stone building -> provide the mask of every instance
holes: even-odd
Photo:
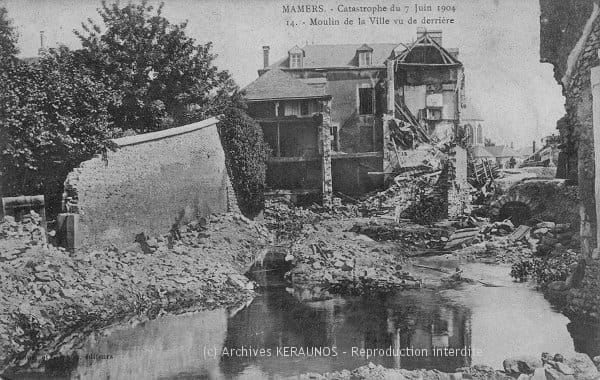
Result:
[[[457,58],[459,50],[443,48],[441,31],[428,31],[419,28],[416,40],[411,43],[383,43],[293,46],[286,56],[270,64],[269,46],[263,47],[264,67],[259,70],[259,77],[245,89],[247,95],[250,115],[259,121],[269,144],[275,153],[268,166],[267,181],[272,189],[304,194],[308,191],[315,194],[327,189],[350,195],[361,194],[382,187],[386,176],[399,168],[418,166],[426,157],[425,150],[414,150],[419,143],[452,140],[459,125],[464,84],[463,65]],[[331,180],[331,186],[325,183],[319,185],[319,179]]]

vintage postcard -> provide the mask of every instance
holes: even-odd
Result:
[[[0,0],[0,379],[573,379],[600,380],[600,226],[600,158],[600,11],[600,0],[225,0]]]

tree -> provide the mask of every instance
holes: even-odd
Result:
[[[108,6],[104,1],[98,11],[102,19],[103,27],[90,20],[82,25],[83,31],[75,31],[83,46],[82,55],[84,64],[94,71],[94,75],[108,87],[120,93],[120,99],[109,107],[116,126],[124,130],[131,129],[137,132],[148,132],[176,126],[221,112],[237,91],[237,87],[227,71],[220,71],[212,64],[216,56],[211,53],[212,43],[202,45],[186,35],[186,23],[172,24],[162,14],[163,3],[156,9],[145,1],[140,4],[129,4],[121,8],[118,2]]]
[[[47,202],[55,211],[66,175],[82,161],[111,147],[110,138],[113,134],[107,109],[108,102],[113,96],[112,92],[96,81],[77,64],[73,54],[66,48],[52,50],[37,63],[31,65],[16,61],[0,72],[0,126],[0,171],[2,175],[4,193],[15,195],[24,194],[28,195],[41,193],[47,196]]]
[[[231,106],[225,109],[218,126],[221,139],[226,156],[228,169],[238,200],[239,207],[244,214],[250,216],[255,216],[264,208],[264,197],[263,192],[265,187],[266,171],[266,161],[270,153],[270,149],[264,140],[261,127],[241,109]]]
[[[15,57],[19,52],[17,45],[18,36],[12,22],[8,17],[8,13],[5,7],[0,7],[0,68],[6,66],[9,62],[14,61]]]

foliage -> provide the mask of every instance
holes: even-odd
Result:
[[[494,142],[489,138],[485,138],[484,141],[484,146],[488,147],[491,146],[496,146],[495,142]]]
[[[556,255],[541,257],[536,257],[532,259],[524,260],[513,264],[511,270],[511,277],[521,281],[531,278],[536,281],[539,285],[544,286],[554,281],[565,281],[569,273],[569,269],[571,265],[577,262],[577,258],[576,254],[567,251]]]
[[[250,216],[256,215],[264,207],[264,190],[266,175],[266,161],[270,153],[270,149],[264,141],[261,127],[241,109],[234,107],[227,107],[224,112],[218,125],[221,139],[226,156],[228,169],[238,200],[239,207],[244,214]]]
[[[7,11],[5,7],[0,7],[0,68],[3,67],[13,61],[18,52],[17,42],[18,36],[11,20],[9,19]]]
[[[202,45],[186,35],[186,23],[172,24],[162,14],[163,4],[156,8],[144,1],[138,5],[130,3],[120,8],[119,2],[109,5],[103,1],[102,6],[98,11],[102,19],[103,27],[90,20],[82,25],[83,31],[75,31],[82,44],[81,59],[86,66],[93,70],[97,79],[120,94],[120,99],[109,106],[109,110],[116,126],[124,130],[129,129],[142,133],[172,127],[218,114],[236,98],[237,87],[227,71],[219,71],[212,63],[216,56],[210,52],[212,43]]]
[[[50,52],[37,63],[29,65],[21,62],[13,62],[0,72],[0,122],[0,171],[3,175],[3,192],[7,194],[45,194],[55,198],[62,192],[62,185],[67,173],[84,160],[97,153],[110,147],[109,138],[111,134],[106,99],[112,98],[112,93],[95,81],[74,62],[72,53],[65,47]]]

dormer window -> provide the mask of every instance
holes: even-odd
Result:
[[[358,61],[358,66],[360,67],[364,67],[371,66],[372,64],[372,55],[373,49],[369,46],[365,44],[362,45],[362,46],[357,49]]]
[[[289,67],[292,68],[301,68],[303,67],[303,63],[304,51],[297,46],[295,46],[288,52],[289,56]]]
[[[367,66],[371,66],[372,62],[372,53],[370,52],[362,52],[360,53],[359,54],[359,65],[360,67]]]
[[[300,54],[290,54],[290,68],[301,68],[302,66],[302,55]]]

